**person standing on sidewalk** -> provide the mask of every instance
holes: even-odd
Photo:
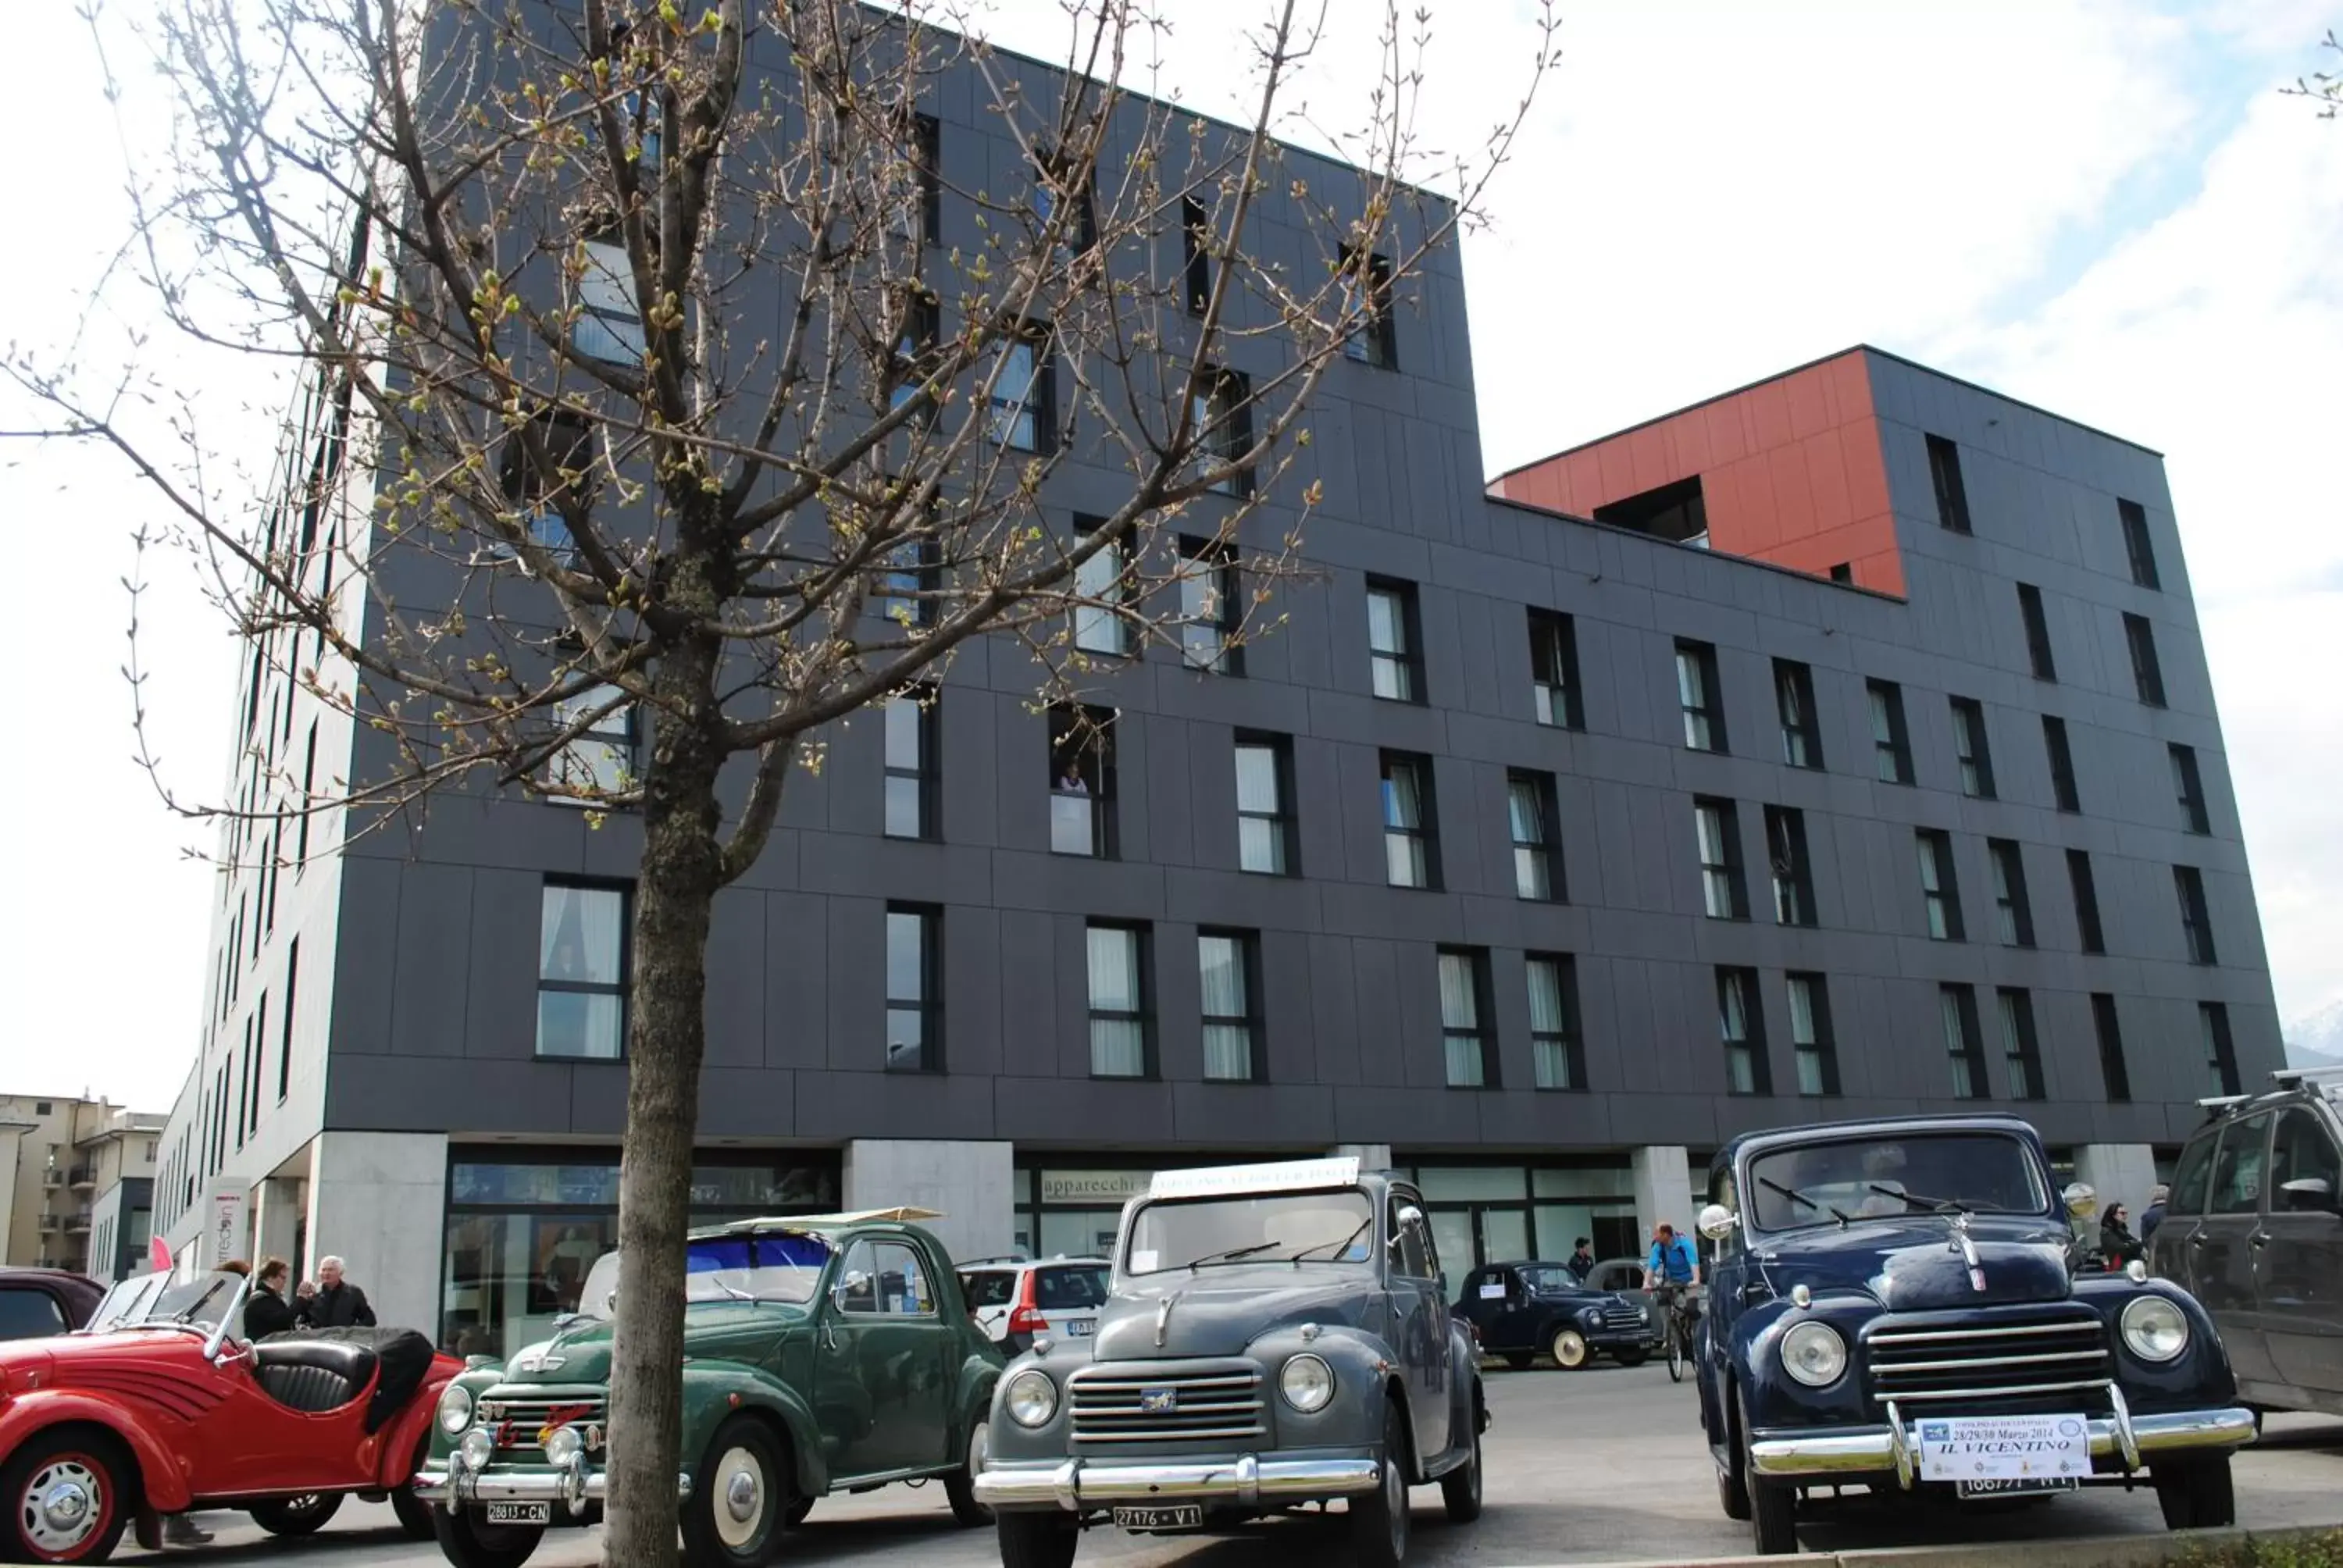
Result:
[[[283,1258],[268,1257],[263,1260],[244,1309],[246,1338],[254,1341],[295,1328],[297,1316],[293,1306],[285,1300],[284,1290],[289,1276],[288,1265]]]
[[[301,1322],[316,1329],[376,1325],[376,1317],[362,1289],[344,1278],[344,1260],[329,1254],[319,1261],[317,1280],[314,1284],[306,1281],[299,1288],[299,1305],[296,1312]]]

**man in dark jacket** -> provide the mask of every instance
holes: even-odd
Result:
[[[301,1321],[316,1329],[376,1325],[376,1318],[362,1289],[345,1281],[343,1259],[328,1255],[319,1261],[317,1283],[304,1282],[299,1291],[300,1303],[297,1311]]]
[[[1584,1237],[1576,1238],[1574,1252],[1566,1261],[1565,1267],[1574,1280],[1583,1284],[1592,1272],[1595,1261],[1591,1254],[1591,1239]]]
[[[263,1260],[244,1309],[245,1337],[254,1341],[295,1328],[297,1320],[294,1307],[284,1300],[283,1292],[290,1270],[283,1258],[269,1257]]]

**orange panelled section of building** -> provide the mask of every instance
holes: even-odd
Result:
[[[1845,562],[1859,586],[1901,596],[1905,584],[1864,353],[1859,349],[1510,473],[1491,487],[1500,498],[1588,518],[1600,507],[1695,476],[1701,479],[1711,548],[1823,576]]]

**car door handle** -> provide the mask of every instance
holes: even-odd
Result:
[[[820,1334],[821,1345],[824,1350],[833,1352],[840,1348],[832,1322],[826,1317],[821,1321]]]
[[[2272,1240],[2270,1233],[2264,1231],[2258,1231],[2249,1238],[2249,1245],[2257,1250],[2263,1248]]]
[[[2201,1248],[2207,1244],[2204,1234],[2200,1231],[2191,1234],[2188,1244],[2192,1248]]]

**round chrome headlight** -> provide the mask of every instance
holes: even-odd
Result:
[[[1313,1413],[1326,1407],[1335,1392],[1335,1379],[1328,1363],[1315,1354],[1305,1352],[1289,1358],[1281,1372],[1279,1381],[1281,1395],[1291,1407],[1302,1413]]]
[[[2189,1327],[2185,1314],[2170,1301],[2158,1294],[2142,1294],[2123,1310],[2120,1321],[2123,1341],[2131,1352],[2145,1361],[2160,1363],[2171,1361],[2186,1351],[2189,1341]]]
[[[471,1422],[474,1402],[470,1392],[460,1384],[451,1382],[443,1392],[437,1405],[437,1419],[442,1431],[451,1435],[461,1432]]]
[[[577,1428],[566,1425],[555,1430],[547,1436],[543,1447],[543,1454],[548,1462],[556,1466],[567,1464],[572,1457],[582,1451],[583,1440]]]
[[[1826,1322],[1810,1320],[1794,1324],[1782,1338],[1781,1355],[1785,1369],[1793,1379],[1806,1386],[1819,1388],[1835,1382],[1845,1372],[1847,1362],[1846,1346],[1841,1335]]]
[[[1008,1413],[1019,1425],[1028,1428],[1038,1428],[1047,1423],[1056,1412],[1058,1399],[1056,1385],[1047,1374],[1029,1368],[1011,1378],[1006,1389],[1003,1402]]]
[[[486,1427],[476,1427],[465,1433],[458,1446],[458,1452],[468,1468],[477,1471],[485,1469],[493,1457],[495,1446],[493,1434]]]

